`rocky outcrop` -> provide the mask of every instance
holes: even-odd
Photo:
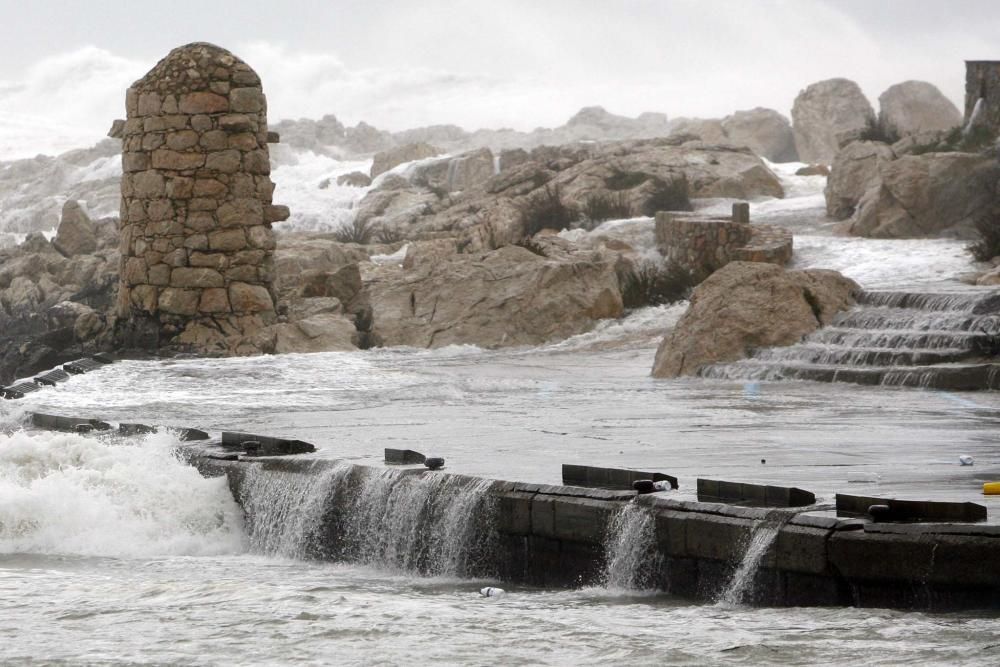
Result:
[[[884,143],[871,141],[858,141],[848,145],[838,152],[833,162],[824,192],[826,201],[827,214],[837,220],[847,219],[853,214],[866,191],[878,183],[880,170],[887,163],[895,159],[893,149]]]
[[[669,124],[670,130],[669,136],[679,141],[695,140],[711,144],[727,144],[730,140],[721,121],[716,119],[688,118],[683,117],[672,119]]]
[[[975,218],[989,212],[993,204],[995,186],[1000,175],[1000,167],[994,157],[977,154],[952,152],[904,156],[896,160],[880,163],[877,175],[860,201],[848,227],[850,234],[878,238],[915,238],[944,235],[973,238]]]
[[[118,253],[115,246],[98,234],[94,253],[68,256],[61,253],[40,234],[32,234],[19,246],[0,251],[0,385],[87,354],[112,348],[114,316],[111,311],[117,284]]]
[[[426,143],[413,143],[392,148],[375,154],[369,176],[373,179],[383,173],[388,171],[397,166],[405,163],[437,156],[443,151]]]
[[[55,229],[59,222],[63,203],[68,200],[81,201],[94,219],[118,214],[120,199],[120,164],[121,142],[106,138],[91,148],[70,151],[55,157],[43,156],[0,163],[0,209],[3,213],[2,230],[15,233],[46,232]]]
[[[469,252],[494,248],[522,237],[522,213],[535,202],[556,196],[582,220],[588,205],[615,203],[616,216],[652,215],[661,210],[688,210],[688,197],[728,197],[746,199],[757,196],[783,196],[780,181],[750,149],[660,138],[654,140],[537,148],[505,163],[506,153],[501,156],[501,173],[472,183],[458,195],[446,193],[444,187],[424,183],[412,175],[410,182],[391,175],[366,195],[358,207],[357,219],[376,227],[390,227],[409,240],[439,238],[444,235],[463,238]],[[484,151],[474,159],[480,179],[492,162]],[[429,173],[448,173],[439,167]]]
[[[879,96],[880,107],[878,120],[882,135],[899,138],[924,132],[948,131],[962,123],[962,116],[957,107],[932,84],[921,81],[907,81],[890,87]]]
[[[557,259],[542,256],[519,246],[506,246],[497,250],[477,255],[457,255],[434,262],[421,262],[409,270],[396,266],[375,267],[365,279],[374,314],[374,331],[384,344],[390,346],[402,345],[427,348],[458,344],[470,344],[488,348],[546,343],[588,331],[601,319],[620,317],[624,312],[613,255],[598,252],[571,253]]]
[[[92,253],[96,251],[98,242],[96,229],[93,223],[77,201],[67,200],[63,206],[61,219],[55,237],[52,242],[54,248],[67,257]]]
[[[841,147],[862,137],[864,133],[876,125],[876,118],[871,105],[855,82],[840,77],[811,84],[796,97],[792,111],[793,130],[796,148],[800,161],[830,164]]]
[[[755,348],[790,345],[831,321],[835,315],[853,304],[852,293],[859,288],[857,284],[834,271],[818,270],[788,271],[771,264],[733,262],[714,273],[694,290],[689,307],[672,331],[665,336],[656,353],[652,374],[656,378],[669,378],[695,374],[706,365],[745,358]]]
[[[359,187],[367,187],[371,185],[371,178],[367,175],[361,172],[357,171],[342,175],[337,178],[336,183],[338,186]]]
[[[729,141],[735,144],[747,146],[756,154],[773,162],[793,162],[799,160],[795,145],[795,140],[789,120],[783,115],[772,109],[758,107],[750,110],[738,111],[722,120],[721,125]]]

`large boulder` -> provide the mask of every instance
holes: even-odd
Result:
[[[853,304],[853,293],[859,285],[835,271],[821,270],[787,270],[771,264],[732,262],[714,273],[694,290],[689,307],[672,331],[665,336],[656,353],[652,375],[660,379],[696,374],[703,366],[746,358],[756,348],[791,345],[799,341],[806,335],[831,322],[836,314]]]
[[[620,317],[624,311],[615,268],[615,257],[601,252],[581,252],[568,259],[552,259],[518,246],[506,246],[481,255],[456,255],[438,262],[417,264],[411,271],[395,266],[375,267],[365,283],[374,314],[374,331],[384,345],[432,348],[455,344],[469,344],[490,348],[520,345],[535,345],[563,339],[590,330],[600,319]]]
[[[931,83],[911,80],[891,86],[879,96],[879,127],[885,136],[903,137],[924,132],[945,131],[962,124],[962,116],[957,107]]]
[[[794,137],[790,122],[785,116],[772,109],[758,107],[750,110],[738,111],[722,120],[721,124],[730,142],[740,145],[746,145],[759,156],[774,162],[793,162],[798,160]]]
[[[438,156],[442,151],[429,144],[420,142],[407,144],[389,149],[375,154],[369,176],[373,179],[379,175],[390,170],[398,165],[413,161]]]
[[[877,184],[881,167],[896,158],[892,148],[885,143],[869,141],[858,141],[850,144],[837,153],[830,171],[824,193],[826,201],[827,214],[834,219],[843,220],[851,216],[866,191]]]
[[[97,232],[95,226],[78,202],[74,200],[67,200],[63,206],[61,218],[56,235],[52,242],[54,247],[62,254],[67,257],[84,254],[89,254],[97,251],[98,241]]]
[[[893,161],[881,163],[875,184],[865,192],[849,225],[849,232],[854,235],[878,238],[916,238],[932,236],[953,236],[973,239],[975,218],[989,212],[993,203],[994,191],[1000,172],[996,159],[979,154],[952,152],[905,156]]]
[[[456,156],[435,161],[415,169],[411,180],[442,193],[450,193],[467,190],[483,184],[496,173],[494,154],[487,147]]]
[[[840,148],[852,141],[862,138],[865,132],[876,125],[875,114],[870,103],[855,82],[840,77],[812,84],[798,94],[794,102],[792,113],[793,128],[796,149],[800,160],[804,162],[830,164]]]

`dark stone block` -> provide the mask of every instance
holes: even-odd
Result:
[[[836,508],[838,516],[857,517],[863,518],[869,516],[869,508],[876,505],[887,505],[889,510],[879,514],[878,521],[931,521],[974,522],[985,521],[987,517],[987,510],[985,506],[969,502],[918,501],[836,494]]]
[[[702,479],[697,479],[698,501],[736,503],[772,507],[800,507],[816,504],[815,495],[808,491],[792,487],[784,487]]]
[[[784,571],[815,574],[821,574],[828,573],[827,539],[832,531],[793,525],[786,525],[781,530],[775,540],[773,548],[775,566]]]
[[[692,515],[687,519],[686,530],[686,546],[687,556],[733,563],[741,562],[745,552],[745,548],[752,524],[751,522],[739,519],[709,515]]]
[[[549,495],[536,494],[532,499],[531,504],[531,517],[532,535],[541,537],[552,538],[557,537],[555,522],[555,504],[559,499],[558,497]]]
[[[248,455],[253,457],[262,456],[279,456],[314,452],[315,448],[312,444],[299,440],[287,439],[233,432],[222,432],[222,444],[231,446],[235,445],[244,448]]]
[[[107,353],[99,352],[99,353],[92,354],[90,358],[99,363],[107,365],[113,363],[114,361],[113,357]]]
[[[520,535],[528,535],[532,533],[532,523],[531,519],[532,501],[536,494],[516,491],[508,491],[497,495],[498,500],[497,519],[497,529],[502,533]]]
[[[602,544],[588,544],[577,542],[561,541],[559,557],[560,569],[557,576],[563,586],[583,586],[596,584],[601,582],[605,563],[605,556]]]
[[[120,423],[118,429],[119,433],[124,436],[132,436],[153,433],[157,431],[156,427],[138,423]]]
[[[555,537],[565,541],[582,542],[603,546],[607,531],[607,525],[613,511],[618,509],[617,503],[581,498],[558,498],[554,504],[554,523]]]
[[[667,481],[673,489],[678,488],[678,482],[676,477],[662,473],[641,471],[625,469],[563,464],[562,469],[562,480],[564,484],[626,490],[632,489],[635,481],[642,479],[648,479],[654,481]]]
[[[849,589],[843,582],[832,576],[824,576],[794,572],[784,572],[784,598],[782,602],[783,606],[843,606],[850,605],[852,601]]]
[[[527,537],[526,558],[527,583],[542,586],[566,586],[572,584],[572,578],[565,575],[562,571],[562,567],[560,551],[560,541],[536,535]]]
[[[841,575],[852,583],[863,581],[888,581],[903,585],[908,583],[923,582],[932,573],[935,546],[931,541],[923,540],[919,536],[883,535],[852,531],[837,531],[832,534],[827,544],[830,564]]]
[[[191,428],[180,428],[178,429],[171,429],[176,433],[179,440],[183,442],[201,441],[211,439],[208,433],[199,429]]]
[[[686,542],[686,532],[688,513],[665,510],[658,510],[655,514],[654,524],[658,551],[665,556],[674,557],[682,557],[687,555]]]
[[[38,428],[55,431],[82,433],[94,431],[104,431],[112,429],[110,424],[96,419],[91,419],[50,415],[39,413],[32,413],[31,418],[32,425]]]
[[[46,373],[36,376],[33,381],[40,386],[54,386],[69,379],[70,375],[62,369],[55,369]]]
[[[665,557],[663,563],[659,577],[660,587],[675,596],[691,599],[697,598],[699,589],[698,561],[694,559]]]
[[[105,364],[90,358],[83,358],[78,360],[63,364],[62,369],[71,374],[83,374],[95,370],[104,366]]]
[[[399,464],[403,465],[416,464],[421,464],[425,463],[426,457],[422,454],[413,450],[403,450],[399,449],[385,448],[384,453],[385,464]]]
[[[6,399],[19,399],[24,397],[25,395],[39,390],[40,386],[33,382],[23,382],[1,388],[0,389],[0,395]]]

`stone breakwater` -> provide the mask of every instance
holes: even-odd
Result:
[[[236,354],[260,352],[262,345],[253,335],[275,321],[273,250],[276,244],[270,224],[288,218],[288,208],[271,204],[274,185],[270,178],[266,102],[257,73],[227,50],[199,42],[175,49],[126,92],[127,117],[120,131],[123,144],[123,168],[120,237],[121,275],[116,307],[124,344],[149,350],[168,344],[201,352],[223,350]]]
[[[311,544],[296,550],[332,559],[351,558],[341,545],[356,527],[357,499],[371,493],[370,489],[314,483],[317,476],[351,479],[377,478],[383,513],[391,513],[395,486],[403,499],[414,496],[408,485],[442,477],[433,489],[448,489],[441,502],[473,485],[484,497],[475,503],[490,511],[463,517],[463,539],[477,549],[475,564],[462,568],[462,576],[497,578],[510,583],[556,587],[602,585],[607,577],[609,533],[620,511],[631,503],[651,517],[655,547],[647,558],[636,559],[639,566],[652,565],[642,578],[653,588],[694,600],[718,601],[743,563],[754,532],[762,523],[774,521],[775,510],[671,499],[658,494],[638,495],[634,492],[496,481],[410,468],[389,472],[339,461],[289,459],[224,461],[195,455],[192,460],[205,475],[227,475],[234,495],[252,515],[262,504],[253,495],[268,475],[279,476],[290,494],[304,484],[324,495],[307,499],[314,523],[308,527]],[[749,579],[742,600],[748,604],[783,606],[854,606],[935,609],[998,607],[1000,599],[1000,525],[945,523],[885,524],[800,513],[782,522]],[[436,525],[382,520],[377,525],[407,532],[379,539],[407,539],[415,545],[422,544],[414,532],[427,531],[429,543]],[[430,507],[429,517],[441,513]]]

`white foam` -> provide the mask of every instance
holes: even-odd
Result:
[[[283,153],[283,161],[274,168],[271,175],[276,185],[274,196],[275,202],[290,206],[291,218],[275,227],[279,231],[334,231],[353,219],[356,205],[370,189],[337,185],[336,181],[339,176],[355,171],[369,172],[371,161],[344,161],[309,151],[293,151]]]
[[[113,444],[96,438],[72,434],[34,433],[18,431],[8,435],[0,434],[0,553],[36,553],[123,557],[145,557],[171,555],[214,555],[244,551],[241,511],[232,498],[223,477],[207,479],[172,455],[176,440],[168,434],[153,434],[137,442]]]

